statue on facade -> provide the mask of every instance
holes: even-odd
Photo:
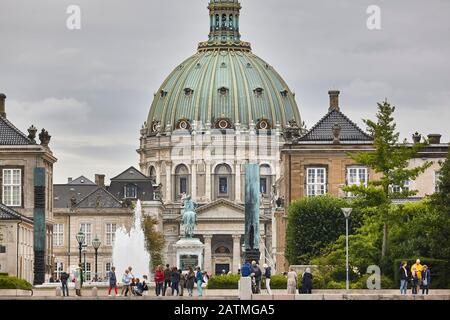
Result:
[[[197,216],[196,211],[195,211],[198,205],[192,200],[190,195],[185,195],[182,199],[183,203],[182,224],[184,227],[184,237],[187,238],[193,238],[194,228],[197,223]]]
[[[39,138],[41,142],[41,145],[45,147],[48,147],[49,143],[50,143],[51,137],[48,132],[44,129],[43,128],[40,134],[39,133]]]

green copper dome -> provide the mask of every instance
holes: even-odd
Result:
[[[162,132],[188,128],[195,122],[222,128],[227,124],[227,128],[235,128],[238,124],[243,129],[248,128],[254,125],[257,129],[269,129],[277,126],[284,127],[293,120],[300,124],[301,120],[294,95],[279,74],[267,63],[252,53],[250,44],[240,40],[239,27],[239,19],[241,6],[237,0],[211,0],[209,4],[210,16],[210,29],[209,40],[199,44],[198,52],[176,67],[164,82],[155,96],[147,121],[150,133]]]

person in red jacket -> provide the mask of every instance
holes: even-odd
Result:
[[[163,269],[161,265],[158,265],[155,271],[155,284],[156,296],[158,296],[162,295],[164,282],[165,278]]]

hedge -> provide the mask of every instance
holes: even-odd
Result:
[[[450,288],[450,268],[449,264],[447,260],[427,258],[420,258],[422,265],[426,265],[430,268],[431,276],[430,289],[445,289]],[[411,270],[411,266],[416,263],[416,258],[410,258],[408,259],[396,259],[394,262],[394,275],[395,283],[400,284],[399,275],[399,269],[402,261],[407,261],[408,265],[407,270],[410,275]]]
[[[32,285],[25,280],[14,277],[4,276],[0,276],[0,289],[15,289],[28,290],[32,290]]]
[[[7,276],[10,274],[6,273],[0,273],[0,277],[3,276]]]
[[[240,275],[221,275],[219,276],[212,276],[209,280],[207,284],[207,289],[238,289],[238,284],[240,277]]]

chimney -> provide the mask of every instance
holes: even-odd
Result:
[[[340,91],[335,90],[331,90],[327,93],[329,93],[330,99],[330,106],[329,110],[330,112],[333,110],[339,111],[340,110],[339,103],[339,99]]]
[[[0,94],[0,116],[1,116],[5,118],[6,118],[5,102],[6,96],[5,94],[1,93]]]
[[[429,134],[428,137],[429,143],[432,144],[440,144],[441,139],[442,135],[438,134]]]
[[[68,184],[72,183],[73,179],[74,178],[70,177],[68,179]]]
[[[101,174],[95,174],[95,181],[96,185],[98,185],[100,187],[105,187],[105,175]]]

